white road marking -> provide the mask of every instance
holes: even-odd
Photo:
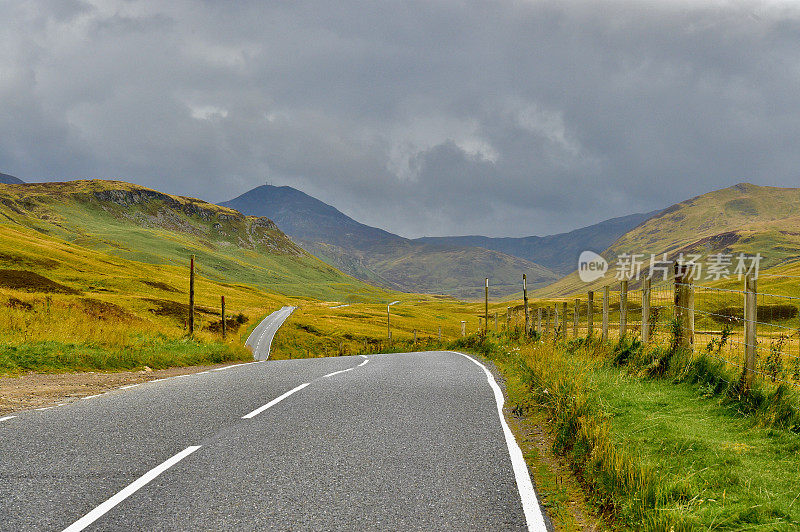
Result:
[[[367,364],[369,361],[370,360],[366,359],[356,367],[361,367]]]
[[[90,399],[98,397],[104,394],[100,393],[102,394],[98,394],[82,397],[82,399]]]
[[[521,450],[506,422],[503,412],[504,397],[502,391],[489,370],[482,364],[476,360],[464,354],[450,351],[466,358],[477,365],[485,372],[488,382],[494,393],[498,412],[513,468],[514,473],[529,531],[547,531],[546,527],[532,483],[528,469]]]
[[[9,416],[0,417],[0,422],[12,419],[18,417],[15,415],[7,415]]]
[[[56,407],[56,405],[51,405],[53,406],[50,406],[38,408],[34,409],[37,411],[42,411],[51,409]]]
[[[202,446],[190,446],[149,471],[130,484],[122,490],[107,500],[80,519],[62,531],[64,532],[77,532],[83,530],[124,500],[140,489],[171,467],[200,448]]]
[[[301,390],[309,385],[311,383],[304,383],[274,399],[268,403],[243,416],[242,415],[242,419],[248,419],[252,418],[275,405],[291,395]]]
[[[121,389],[127,389],[135,387],[140,386],[141,383],[136,383],[138,384],[134,384],[126,385],[119,388]]]
[[[339,374],[351,371],[356,368],[348,368],[348,369],[336,371],[325,375],[324,374],[323,378],[331,377]]]

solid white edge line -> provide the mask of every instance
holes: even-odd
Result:
[[[12,419],[18,417],[14,415],[7,415],[9,416],[0,417],[0,422]]]
[[[533,487],[528,468],[521,450],[505,419],[503,411],[504,399],[502,391],[489,370],[481,363],[466,354],[450,351],[468,359],[480,367],[487,376],[487,380],[494,393],[500,420],[506,441],[521,500],[529,531],[547,531],[535,491]]]
[[[103,395],[103,393],[99,394],[98,394],[87,396],[82,397],[81,399],[91,399],[96,397],[100,397],[98,396]]]
[[[131,495],[187,456],[199,449],[202,446],[190,446],[149,471],[137,479],[122,490],[98,506],[68,527],[62,532],[77,532],[83,530]]]
[[[286,398],[308,386],[311,383],[304,383],[274,399],[268,403],[241,417],[241,419],[248,419],[252,418],[271,407],[277,404]]]
[[[120,389],[128,389],[140,386],[141,383],[138,383],[134,384],[127,385],[120,387]]]
[[[367,364],[369,361],[370,360],[366,359],[356,367],[361,367]]]

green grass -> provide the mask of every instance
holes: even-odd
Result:
[[[203,342],[184,338],[152,337],[143,335],[137,340],[122,348],[93,343],[65,343],[53,341],[42,341],[13,346],[4,346],[0,353],[0,374],[20,374],[28,371],[45,372],[90,371],[115,371],[139,369],[146,366],[151,369],[252,360],[252,354],[241,346],[219,342]]]
[[[591,381],[600,402],[597,413],[610,417],[612,442],[638,458],[644,468],[653,472],[667,494],[662,507],[691,526],[720,530],[738,530],[752,526],[765,530],[791,530],[800,525],[800,506],[795,504],[800,488],[800,436],[790,431],[760,427],[753,418],[741,415],[732,405],[725,405],[715,396],[704,396],[698,386],[639,379],[617,369],[605,367],[594,370]]]

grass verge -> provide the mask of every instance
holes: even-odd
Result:
[[[162,369],[170,367],[220,363],[251,360],[253,355],[240,345],[229,343],[196,341],[186,338],[177,338],[140,336],[124,347],[117,347],[88,343],[64,343],[52,341],[44,341],[15,346],[4,346],[0,352],[0,374],[17,374],[29,371],[46,372],[85,371],[113,371],[137,369],[146,366],[152,369]]]
[[[545,414],[555,433],[554,449],[567,458],[589,493],[595,506],[612,527],[636,530],[795,530],[800,523],[800,440],[786,406],[776,407],[774,403],[793,406],[793,400],[784,392],[753,390],[754,399],[732,394],[736,380],[715,392],[707,383],[724,376],[703,357],[690,363],[677,357],[663,372],[645,372],[652,367],[654,353],[639,352],[620,357],[623,347],[591,342],[575,342],[555,345],[536,342],[520,346],[501,337],[482,338],[475,336],[456,343],[458,348],[475,351],[494,361],[507,379],[508,404],[517,414]]]

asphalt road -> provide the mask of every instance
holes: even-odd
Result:
[[[0,423],[0,530],[544,530],[544,524],[521,455],[498,414],[498,389],[484,368],[465,356],[449,352],[418,353],[261,362],[145,383],[45,410],[19,412]]]
[[[263,320],[259,324],[251,333],[244,345],[250,346],[253,350],[255,360],[268,360],[274,335],[284,322],[297,307],[285,306],[280,309],[272,313]]]

